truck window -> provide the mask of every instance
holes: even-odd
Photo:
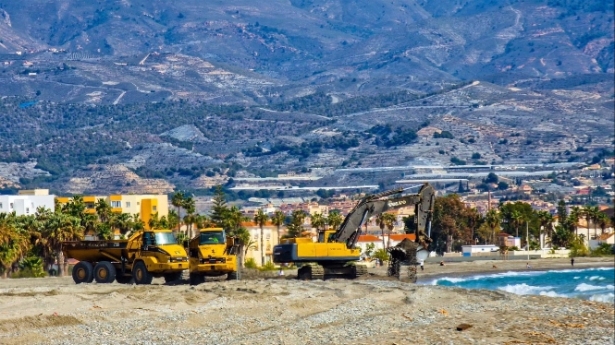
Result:
[[[200,235],[199,244],[221,244],[225,243],[225,236],[223,231],[214,231],[210,232],[201,232]]]
[[[178,243],[173,233],[169,232],[166,232],[162,233],[156,233],[155,236],[155,244],[158,245],[174,244]]]

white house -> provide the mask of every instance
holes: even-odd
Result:
[[[27,190],[19,191],[19,195],[0,195],[0,213],[9,213],[14,212],[18,215],[34,215],[38,207],[44,207],[52,211],[55,211],[55,195],[49,195],[49,191],[46,189],[37,189],[33,190]]]
[[[615,245],[615,234],[611,233],[606,233],[599,236],[595,239],[593,239],[589,240],[589,246],[591,250],[598,248],[603,242],[612,246]]]
[[[489,244],[491,245],[462,245],[462,256],[466,257],[471,256],[477,255],[481,253],[490,254],[499,251],[499,247],[495,245]]]

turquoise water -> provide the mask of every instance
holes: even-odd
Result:
[[[520,271],[462,277],[440,278],[427,283],[432,285],[453,286],[472,289],[484,289],[505,291],[521,295],[542,295],[556,297],[577,298],[608,303],[614,303],[615,297],[615,268],[590,268],[586,269],[552,270],[546,271]]]

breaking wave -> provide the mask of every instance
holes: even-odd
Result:
[[[442,277],[426,283],[432,285],[451,286],[474,289],[484,289],[504,291],[520,295],[538,295],[565,298],[576,298],[607,303],[613,303],[615,294],[615,269],[610,267],[602,267],[600,268],[577,269],[538,271],[507,272],[491,274],[482,274],[464,277]]]

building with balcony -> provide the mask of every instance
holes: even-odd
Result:
[[[55,209],[55,205],[54,201],[55,195],[49,195],[49,189],[35,189],[33,190],[23,190],[18,192],[18,195],[0,195],[0,213],[10,213],[15,212],[17,216],[24,215],[34,215],[38,207],[45,207],[53,212]]]
[[[144,195],[134,195],[130,194],[126,195],[112,194],[113,195],[83,196],[83,201],[86,207],[85,213],[96,213],[96,203],[101,199],[106,201],[111,207],[112,213],[127,213],[133,215],[138,213],[140,218],[145,224],[147,229],[149,221],[157,212],[159,218],[168,216],[169,209],[168,196],[163,194],[157,195],[150,194]],[[69,197],[57,197],[56,200],[61,204],[66,204],[73,199]]]

